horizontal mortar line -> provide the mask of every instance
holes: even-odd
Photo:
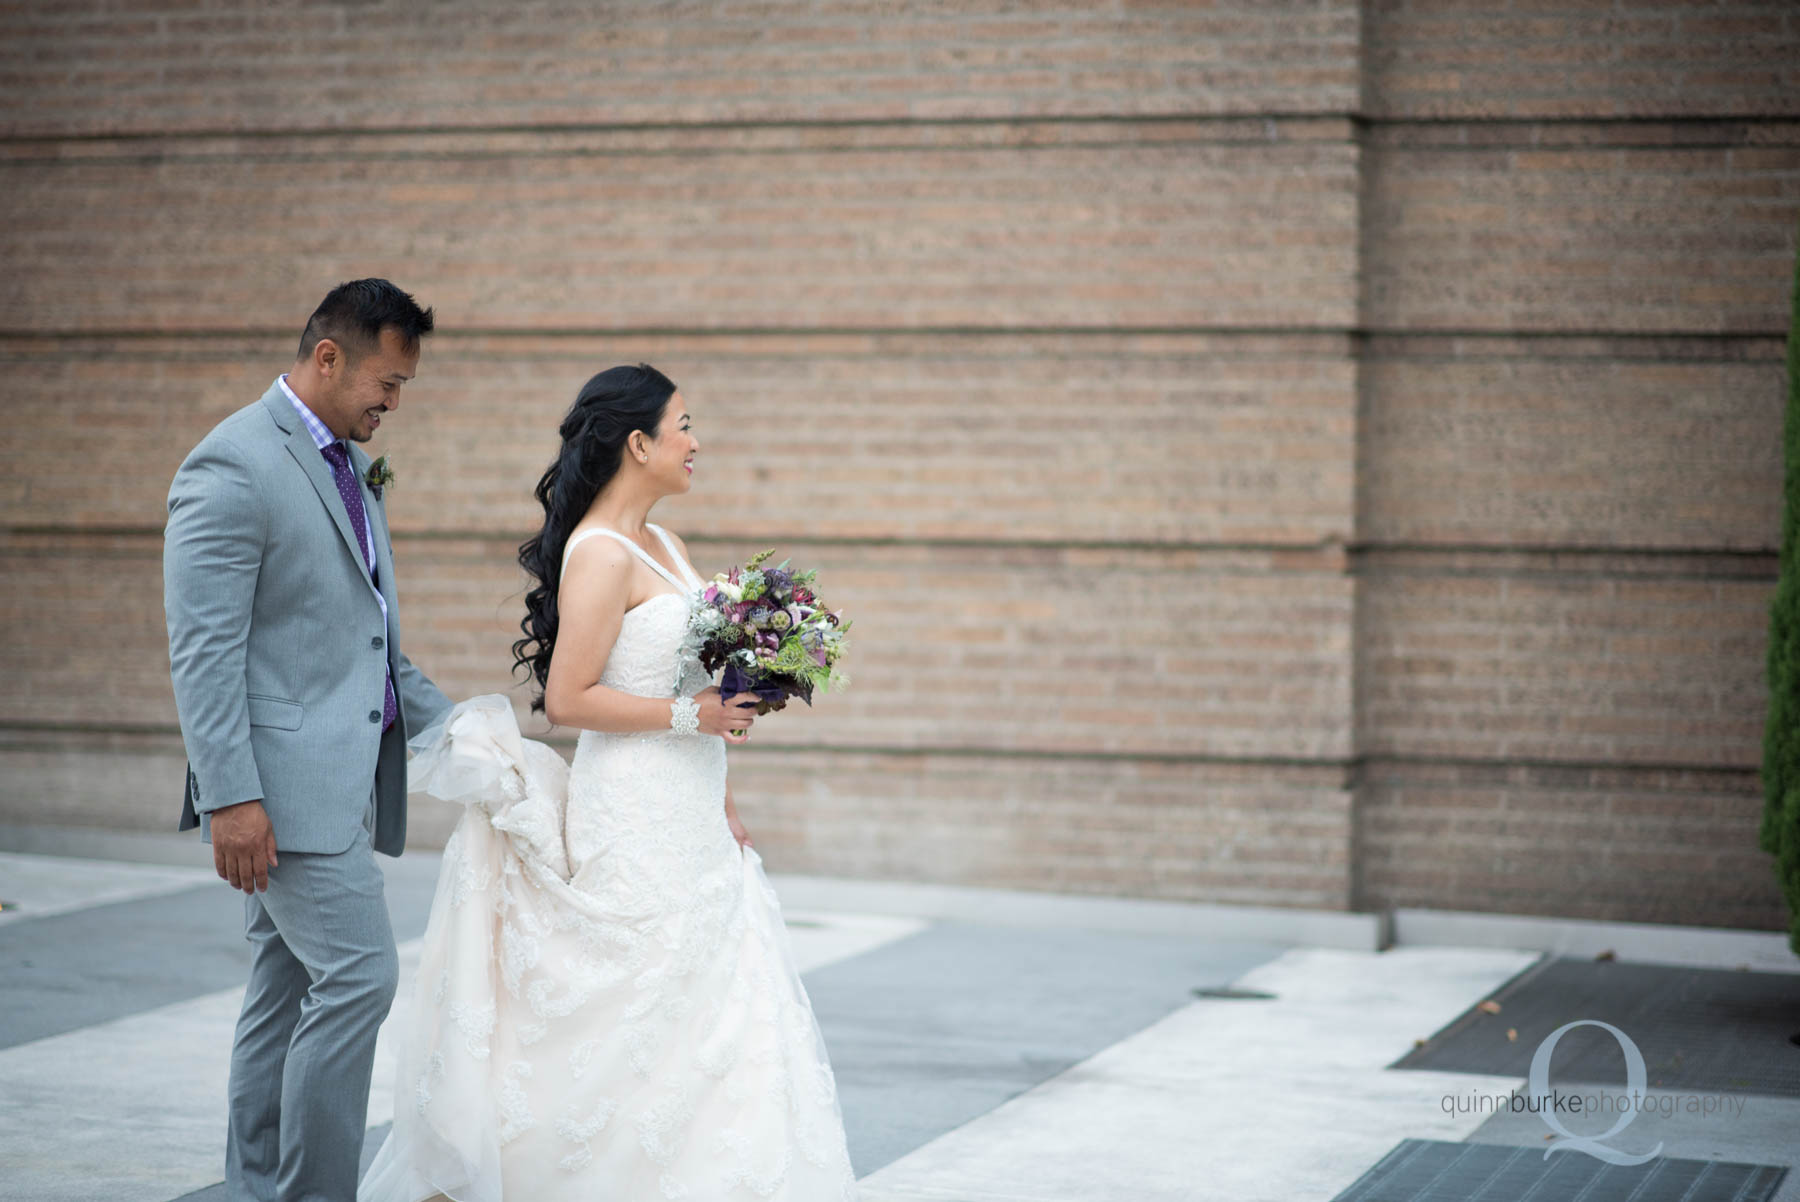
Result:
[[[1445,552],[1493,554],[1541,553],[1560,553],[1594,555],[1691,555],[1746,557],[1759,557],[1776,554],[1779,548],[1711,548],[1700,546],[1559,543],[1555,544],[1499,544],[1477,543],[1357,541],[1346,544],[1344,549],[1352,554],[1365,552],[1438,553]]]
[[[515,327],[467,326],[437,329],[432,337],[439,342],[467,340],[572,340],[654,338],[703,339],[785,338],[986,339],[1058,337],[1084,339],[1155,337],[1258,338],[1341,338],[1356,341],[1430,342],[1457,339],[1482,342],[1610,342],[1627,343],[1686,342],[1707,344],[1768,343],[1777,349],[1787,338],[1785,330],[1616,330],[1596,328],[1530,329],[1411,329],[1293,323],[1285,325],[922,325],[900,326],[575,326]],[[117,327],[42,329],[0,328],[0,343],[167,342],[200,342],[219,339],[289,341],[298,336],[288,327],[242,326],[159,330]],[[1426,355],[1373,355],[1366,346],[1356,346],[1350,354],[1271,352],[1262,357],[1373,361],[1399,358],[1460,362],[1485,356],[1441,353]],[[1653,361],[1722,362],[1706,355],[1677,354],[1652,356]],[[1528,355],[1489,355],[1494,358],[1548,358],[1536,351]],[[1582,354],[1570,358],[1611,359],[1603,354]],[[801,356],[809,351],[783,352]]]
[[[745,532],[706,530],[685,534],[691,540],[706,543],[735,542],[997,550],[1055,550],[1202,553],[1305,554],[1341,551],[1351,557],[1350,574],[1368,566],[1354,560],[1384,553],[1430,556],[1460,555],[1538,557],[1557,555],[1668,560],[1725,559],[1760,565],[1779,556],[1779,549],[1753,550],[1722,548],[1576,544],[1506,545],[1464,543],[1345,543],[1334,537],[1304,542],[1293,542],[1045,538],[1041,539],[881,535],[842,535],[801,531]],[[162,538],[163,526],[146,524],[88,525],[18,524],[0,526],[0,537]],[[536,532],[528,530],[439,529],[391,531],[396,542],[488,542],[515,545]],[[40,553],[56,554],[59,549],[47,548]],[[1634,573],[1615,573],[1629,579]]]
[[[1504,557],[1539,559],[1552,556],[1571,556],[1589,559],[1641,558],[1662,561],[1723,560],[1761,569],[1779,557],[1779,548],[1718,548],[1617,544],[1498,544],[1459,543],[1351,542],[1342,547],[1350,559],[1350,574],[1373,568],[1383,571],[1407,568],[1406,563],[1372,564],[1363,561],[1386,555],[1426,558],[1469,556],[1494,560]],[[1470,568],[1473,572],[1501,571],[1500,565]],[[1434,565],[1423,565],[1436,575],[1441,569]],[[1633,573],[1621,572],[1614,574],[1629,578]]]
[[[1502,568],[1430,568],[1386,570],[1353,569],[1349,574],[1367,579],[1387,579],[1413,577],[1465,579],[1562,580],[1583,579],[1618,583],[1684,581],[1731,583],[1754,582],[1772,584],[1778,579],[1778,567],[1772,564],[1765,569],[1756,571],[1721,572],[1673,568],[1639,571],[1614,571],[1590,569]]]
[[[739,747],[740,754],[825,754],[920,758],[937,757],[1113,763],[1132,762],[1338,770],[1359,770],[1374,767],[1444,767],[1492,770],[1522,769],[1526,770],[1759,775],[1759,767],[1670,761],[1590,760],[1543,758],[1465,757],[1385,753],[1350,756],[1317,756],[1236,755],[1196,752],[1069,750],[940,745],[906,746],[852,743],[842,744],[809,743]],[[151,736],[179,738],[181,729],[174,723],[121,723],[0,721],[0,733]],[[552,732],[525,736],[555,746],[574,746],[576,735]],[[0,742],[0,752],[19,749]]]
[[[1099,338],[1121,336],[1342,336],[1357,333],[1353,327],[1296,323],[1288,325],[1141,325],[990,325],[796,326],[553,326],[533,327],[463,326],[436,329],[430,337],[434,339],[554,339],[664,337],[734,338],[753,337],[1020,337],[1075,336]],[[243,326],[170,329],[166,330],[119,327],[32,329],[0,328],[0,341],[75,341],[106,339],[125,341],[226,338],[294,340],[299,335],[288,327]]]
[[[1356,362],[1375,364],[1401,364],[1463,366],[1475,364],[1580,364],[1721,367],[1726,366],[1779,367],[1782,361],[1782,349],[1774,335],[1766,336],[1771,345],[1768,354],[1759,356],[1727,356],[1716,354],[1685,353],[1663,354],[1546,353],[1522,350],[1516,353],[1489,352],[1464,354],[1361,354],[1356,356]],[[1765,336],[1757,336],[1756,341],[1765,340]],[[1247,361],[1255,357],[1243,356]]]
[[[1597,153],[1617,151],[1660,152],[1678,151],[1715,152],[1742,149],[1800,149],[1800,133],[1791,141],[1705,140],[1674,140],[1653,142],[1584,140],[1558,141],[1532,140],[1509,141],[1491,140],[1480,143],[1441,143],[1395,144],[1389,143],[1359,144],[1369,155],[1538,152]],[[1327,145],[1342,144],[1316,140],[1304,142],[1277,143],[1283,145]],[[1190,139],[1170,140],[1169,144],[1190,145]],[[1216,143],[1197,144],[1230,144],[1221,139]],[[1133,145],[1137,144],[1118,142],[1111,145]],[[1144,145],[1159,144],[1152,139]]]
[[[467,162],[504,159],[584,159],[618,157],[682,158],[859,154],[1020,153],[1078,149],[1126,149],[1219,146],[1293,147],[1329,144],[1317,140],[1283,141],[1266,137],[1195,137],[1182,138],[1073,140],[1051,142],[935,144],[893,143],[861,143],[842,145],[733,146],[670,146],[476,147],[443,150],[385,149],[350,152],[334,151],[233,152],[166,150],[136,154],[73,157],[53,154],[0,156],[0,170],[16,167],[89,167],[97,165],[155,166],[160,164],[374,162]],[[1337,145],[1351,146],[1348,138]]]
[[[151,167],[171,163],[201,165],[225,163],[293,164],[326,163],[475,162],[497,160],[545,159],[774,157],[799,155],[1032,153],[1079,149],[1111,150],[1216,147],[1253,147],[1273,150],[1334,145],[1348,147],[1359,145],[1354,140],[1284,139],[1268,136],[1196,137],[1089,140],[1071,139],[1052,142],[982,142],[947,145],[896,142],[829,145],[807,144],[764,146],[646,146],[476,147],[441,149],[373,149],[360,151],[304,150],[237,152],[171,149],[106,155],[0,155],[0,172],[10,168],[71,168],[109,166]],[[1563,143],[1535,141],[1365,146],[1373,154],[1427,154],[1532,151],[1608,152],[1617,150],[1714,152],[1741,148],[1772,149],[1800,147],[1800,134],[1792,142],[1676,141],[1653,143],[1585,141]]]
[[[55,142],[83,143],[226,139],[280,140],[284,139],[418,136],[569,135],[671,132],[736,132],[774,130],[834,130],[966,127],[1229,124],[1357,119],[1347,111],[1284,111],[1229,114],[1201,113],[1091,114],[858,118],[757,118],[613,122],[557,122],[418,125],[414,126],[314,126],[279,129],[236,129],[227,127],[147,131],[0,134],[0,145]]]
[[[1481,116],[1405,116],[1356,112],[1348,115],[1356,123],[1379,127],[1480,125],[1485,126],[1524,126],[1541,125],[1564,126],[1712,126],[1776,124],[1800,124],[1800,112],[1716,115],[1700,114],[1678,114],[1584,115],[1580,114]]]
[[[1146,540],[978,538],[972,537],[837,535],[800,532],[738,532],[710,530],[683,535],[688,539],[704,543],[733,542],[761,543],[770,541],[814,545],[841,545],[1013,550],[1073,550],[1179,552],[1268,553],[1282,554],[1324,552],[1340,548],[1340,541],[1330,538],[1308,542],[1162,542]],[[0,526],[0,537],[77,536],[103,538],[162,538],[165,529],[159,525],[100,525],[21,524]],[[415,531],[392,530],[394,541],[429,542],[499,542],[514,546],[537,532],[529,530],[502,531],[459,529],[436,529]]]
[[[690,535],[694,541],[706,543],[735,542],[759,543],[778,542],[823,545],[845,544],[874,547],[912,547],[987,550],[1050,550],[1283,554],[1332,552],[1341,547],[1341,541],[1331,538],[1304,542],[1216,541],[1161,542],[1156,540],[1049,538],[1038,539],[937,536],[863,535],[842,536],[807,532],[776,532],[770,533],[703,530]],[[422,531],[413,534],[397,533],[396,539],[414,538],[421,541],[452,540],[462,536],[450,532]],[[510,542],[528,537],[535,532],[512,534],[490,532],[465,536],[472,538],[487,538]]]
[[[228,163],[460,163],[505,160],[579,160],[621,157],[660,158],[775,157],[800,155],[1029,153],[1081,149],[1107,150],[1253,147],[1272,150],[1336,145],[1349,148],[1361,144],[1354,140],[1284,139],[1266,134],[1259,136],[1194,136],[1174,138],[1067,139],[1051,142],[979,142],[952,144],[877,142],[832,145],[808,144],[757,146],[505,146],[432,149],[307,150],[226,151],[173,148],[104,155],[71,156],[51,153],[0,155],[0,171],[10,168],[69,168],[105,166],[152,167],[170,163],[200,165]],[[1703,141],[1669,141],[1652,144],[1584,140],[1565,143],[1535,141],[1365,146],[1373,154],[1488,153],[1522,151],[1679,151],[1712,152],[1742,148],[1769,149],[1800,147],[1800,134],[1793,142]]]
[[[829,754],[916,758],[937,757],[1103,763],[1145,762],[1167,764],[1203,764],[1223,766],[1256,766],[1337,771],[1348,767],[1348,760],[1332,757],[1230,755],[1198,752],[1067,750],[940,745],[894,746],[875,744],[829,744],[817,743],[772,745],[766,744],[736,749],[754,754]],[[576,739],[561,735],[540,737],[540,741],[573,747]]]
[[[1404,753],[1365,753],[1343,761],[1345,766],[1357,770],[1392,767],[1442,767],[1496,770],[1515,769],[1557,771],[1632,772],[1656,772],[1758,776],[1761,770],[1759,766],[1668,761],[1603,760],[1578,760],[1574,759],[1442,756]]]
[[[1747,341],[1760,342],[1785,342],[1786,332],[1772,327],[1768,330],[1630,330],[1595,328],[1511,328],[1505,329],[1372,327],[1358,326],[1329,329],[1333,333],[1343,333],[1360,340],[1425,341],[1457,339],[1475,341],[1536,341],[1553,342],[1608,341],[1628,343],[1644,343],[1681,340],[1718,343]],[[1462,359],[1456,355],[1425,356],[1425,358]],[[1367,347],[1360,347],[1360,357],[1367,357]]]
[[[599,122],[541,122],[403,125],[301,126],[278,129],[218,127],[147,131],[8,132],[0,135],[0,144],[135,142],[183,139],[244,139],[268,141],[299,138],[503,135],[565,135],[668,132],[734,132],[789,129],[804,130],[910,129],[974,127],[1219,124],[1286,123],[1342,120],[1364,129],[1463,126],[1500,127],[1562,126],[1611,127],[1671,126],[1690,127],[1800,123],[1800,114],[1663,115],[1401,116],[1346,110],[1262,110],[1233,113],[1199,112],[980,115],[819,118],[758,118]]]
[[[1342,769],[1351,761],[1332,757],[1228,755],[1215,753],[1183,752],[1034,749],[943,745],[906,746],[856,743],[844,744],[806,743],[739,747],[739,752],[898,756],[915,759],[930,756],[1095,762],[1203,763],[1223,765],[1288,767],[1310,769]],[[181,730],[176,723],[119,723],[32,721],[0,721],[0,734],[83,735],[180,738]],[[574,747],[579,731],[564,733],[525,734],[529,738],[555,746]],[[19,749],[25,745],[0,743],[0,752]]]

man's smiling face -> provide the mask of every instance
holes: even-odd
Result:
[[[409,350],[393,327],[382,327],[377,344],[357,357],[348,353],[347,348],[333,344],[333,352],[325,356],[327,395],[321,396],[318,415],[336,436],[357,442],[368,442],[380,425],[384,415],[398,408],[401,386],[415,375],[420,353],[417,344]]]

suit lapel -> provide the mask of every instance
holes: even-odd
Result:
[[[394,567],[388,551],[389,538],[384,503],[376,499],[366,483],[370,462],[367,455],[360,448],[352,447],[352,462],[355,467],[374,546],[375,565],[381,594],[386,602],[388,615],[393,615],[397,602],[394,587]]]
[[[284,446],[312,486],[334,523],[346,548],[366,584],[369,580],[367,562],[343,501],[337,490],[334,473],[277,380],[264,394],[262,402],[277,426],[288,435]],[[377,517],[377,508],[363,480],[367,469],[367,457],[352,443],[350,463],[364,500],[365,516],[369,522],[383,594],[391,609],[394,603],[391,580],[391,564],[385,563],[385,515]],[[375,533],[374,523],[380,520],[384,533]]]
[[[311,435],[302,423],[287,439],[286,449],[306,476],[337,527],[345,547],[352,555],[359,572],[367,579],[365,560],[341,497],[338,493],[332,469],[314,443]]]

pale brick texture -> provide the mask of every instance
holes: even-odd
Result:
[[[1355,0],[1248,0],[1201,6],[1177,0],[1119,6],[1055,0],[1024,5],[998,0],[916,2],[741,0],[671,3],[633,0],[598,7],[571,3],[328,3],[276,7],[259,0],[140,0],[14,5],[0,12],[0,47],[7,47],[0,93],[5,132],[16,136],[207,130],[407,129],[536,125],[809,121],[1345,112],[1356,103],[1359,14]]]
[[[1800,197],[1800,13],[1779,2],[1305,0],[1268,4],[903,3],[337,4],[97,2],[0,7],[0,407],[0,673],[0,821],[170,829],[183,776],[159,601],[162,501],[185,450],[288,365],[303,316],[338,279],[385,273],[438,309],[439,328],[380,443],[400,473],[390,497],[407,649],[454,696],[504,690],[522,602],[514,549],[538,519],[529,495],[580,382],[611,363],[652,361],[681,383],[702,443],[694,492],[658,510],[709,574],[767,545],[823,571],[827,597],[854,617],[853,689],[769,721],[732,757],[735,792],[771,868],[827,874],[1334,909],[1416,906],[1772,928],[1783,920],[1769,862],[1755,847],[1764,638],[1779,522],[1782,348]],[[412,841],[441,844],[455,811],[420,802]]]
[[[1784,146],[1653,148],[1383,148],[1367,163],[1366,229],[1367,322],[1377,330],[1579,331],[1773,333],[1784,331],[1800,182],[1800,123],[1786,123]]]
[[[1372,116],[1395,118],[1448,118],[1726,116],[1800,115],[1800,12],[1787,0],[1622,0],[1365,0],[1366,103]]]
[[[1302,544],[1347,537],[1352,522],[1356,382],[1343,337],[1047,336],[473,338],[435,333],[378,447],[392,454],[399,478],[387,505],[396,532],[462,531],[511,536],[542,518],[529,490],[556,450],[556,427],[586,377],[615,362],[653,361],[680,385],[700,443],[694,492],[670,502],[670,523],[682,530],[817,538],[876,537],[1179,544]],[[207,340],[211,352],[197,357],[181,341],[83,343],[80,356],[59,345],[15,351],[7,363],[12,439],[0,451],[12,522],[120,527],[159,522],[170,475],[213,422],[265,389],[293,353],[290,339]]]
[[[317,282],[373,273],[404,279],[457,327],[490,329],[827,328],[1343,326],[1355,311],[1356,154],[1349,145],[1315,142],[1270,146],[1122,140],[1102,146],[920,148],[907,154],[844,149],[759,152],[548,154],[503,149],[474,154],[287,157],[246,147],[219,162],[202,148],[164,146],[153,161],[125,156],[11,163],[9,219],[0,229],[0,254],[19,274],[0,299],[0,328],[36,331],[282,329],[317,303]],[[143,239],[144,215],[155,214],[155,241]]]
[[[1782,476],[1781,445],[1769,435],[1780,427],[1784,402],[1778,339],[1719,346],[1692,339],[1647,347],[1610,339],[1588,346],[1489,345],[1466,351],[1446,341],[1435,347],[1415,344],[1413,354],[1377,339],[1361,379],[1373,403],[1362,424],[1360,536],[1381,544],[1440,544],[1502,547],[1616,547],[1766,551],[1779,529]]]

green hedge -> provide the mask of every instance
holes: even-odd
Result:
[[[1764,740],[1763,779],[1766,801],[1758,839],[1762,849],[1776,856],[1776,871],[1789,908],[1789,943],[1800,954],[1800,259],[1797,255],[1787,356],[1787,393],[1783,439],[1785,470],[1779,578],[1772,603],[1767,665],[1769,699]]]

